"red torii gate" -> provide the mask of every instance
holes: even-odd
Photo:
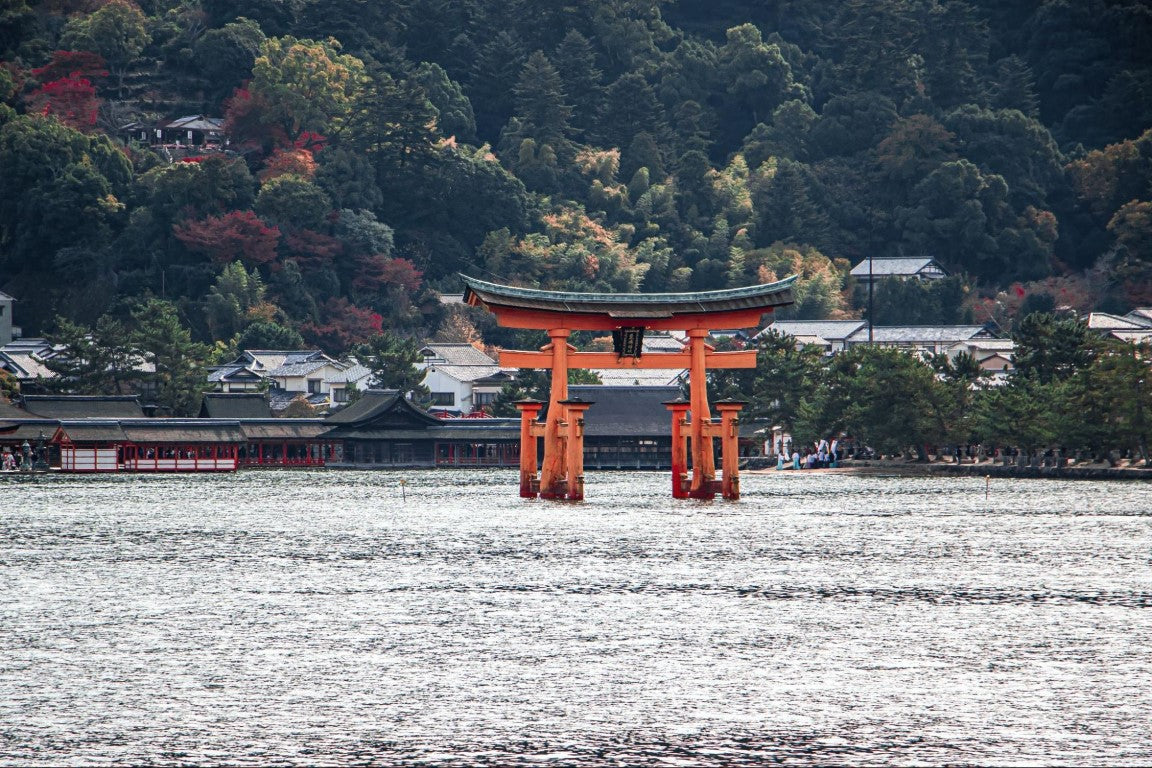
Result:
[[[583,499],[583,414],[592,403],[568,398],[568,370],[572,368],[688,368],[691,400],[665,403],[672,413],[673,497],[712,499],[719,490],[725,499],[739,499],[737,436],[738,414],[744,402],[718,401],[719,421],[713,420],[707,400],[706,368],[755,368],[756,350],[719,352],[704,342],[711,330],[757,327],[763,314],[793,302],[792,286],[795,276],[770,284],[707,292],[648,294],[569,293],[516,287],[492,283],[462,275],[466,303],[491,310],[500,326],[546,331],[552,341],[538,352],[502,350],[499,363],[509,368],[542,368],[551,370],[549,405],[544,423],[536,421],[543,404],[533,400],[517,402],[521,415],[521,496],[577,500]],[[685,330],[689,340],[686,350],[641,355],[644,330]],[[614,352],[579,352],[566,341],[574,330],[612,331]],[[721,438],[722,480],[716,482],[713,438]],[[544,437],[544,457],[537,477],[537,437]],[[688,478],[688,454],[692,455],[692,477]]]

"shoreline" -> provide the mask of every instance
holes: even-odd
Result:
[[[980,476],[1007,478],[1031,478],[1145,481],[1152,480],[1152,467],[1122,467],[1094,466],[1038,467],[993,464],[989,463],[971,464],[960,464],[937,462],[893,461],[866,461],[854,462],[849,460],[834,468],[791,470],[778,470],[774,467],[741,471],[750,474],[790,473],[805,474],[814,472],[844,474],[928,476],[935,475]]]

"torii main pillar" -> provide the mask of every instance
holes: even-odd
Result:
[[[522,288],[485,282],[462,275],[467,304],[489,308],[503,327],[546,330],[551,342],[539,351],[501,351],[500,365],[512,368],[543,368],[551,370],[549,404],[543,425],[535,420],[542,404],[535,400],[516,403],[521,413],[521,496],[576,500],[583,499],[583,450],[584,414],[591,403],[568,399],[568,371],[573,368],[688,368],[690,401],[668,404],[673,413],[673,497],[711,499],[720,491],[726,499],[738,499],[738,413],[744,404],[731,401],[716,403],[722,418],[713,420],[707,398],[707,368],[755,368],[756,350],[717,352],[705,342],[712,328],[746,328],[758,325],[763,314],[792,302],[792,277],[772,284],[720,291],[676,294],[575,294]],[[689,341],[682,352],[642,354],[644,330],[678,330],[686,332]],[[567,343],[574,330],[612,331],[615,352],[578,352]],[[721,439],[723,480],[717,482],[713,440]],[[538,480],[536,476],[536,439],[544,437],[544,453]],[[691,457],[692,477],[687,480],[687,461]]]

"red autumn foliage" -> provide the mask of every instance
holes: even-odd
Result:
[[[175,225],[173,229],[175,235],[189,250],[206,255],[219,263],[229,263],[238,259],[250,267],[264,265],[275,265],[280,232],[277,227],[267,225],[251,211],[238,211],[219,216],[210,216],[200,221],[190,221]]]
[[[404,288],[408,293],[414,293],[419,289],[423,276],[421,271],[417,269],[414,263],[404,258],[392,258],[384,267],[382,274],[385,283],[398,285]]]
[[[327,142],[327,138],[320,134],[308,131],[302,131],[293,143],[294,148],[304,150],[313,153],[318,152],[326,146]]]
[[[41,83],[46,83],[67,78],[86,79],[91,82],[96,82],[108,76],[106,61],[98,54],[87,51],[71,51],[57,50],[52,53],[51,60],[45,66],[33,69],[31,74]]]
[[[359,256],[356,260],[356,274],[352,281],[353,288],[368,293],[376,293],[389,286],[396,286],[413,295],[419,288],[422,281],[422,272],[409,260],[402,258],[390,258],[381,254]]]
[[[90,81],[83,78],[68,77],[47,83],[29,95],[27,102],[32,111],[55,116],[62,123],[78,130],[87,130],[96,126],[100,102]]]
[[[233,141],[247,146],[262,147],[266,145],[287,146],[290,142],[282,127],[269,117],[270,107],[265,99],[242,87],[237,89],[224,105],[225,131],[232,137]]]
[[[284,241],[287,257],[295,259],[304,270],[321,269],[332,265],[343,249],[343,244],[338,240],[330,236],[307,229],[303,229],[285,235]]]
[[[307,343],[339,356],[345,354],[354,344],[361,343],[380,333],[383,323],[382,316],[370,310],[358,307],[343,297],[329,299],[320,307],[322,319],[320,323],[307,323],[300,328],[301,333]]]

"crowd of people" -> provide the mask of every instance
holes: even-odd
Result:
[[[788,436],[777,437],[774,446],[777,457],[777,469],[811,469],[836,467],[838,460],[841,456],[839,439],[835,437],[814,441],[810,447],[804,447],[802,453],[799,446],[793,446]]]

